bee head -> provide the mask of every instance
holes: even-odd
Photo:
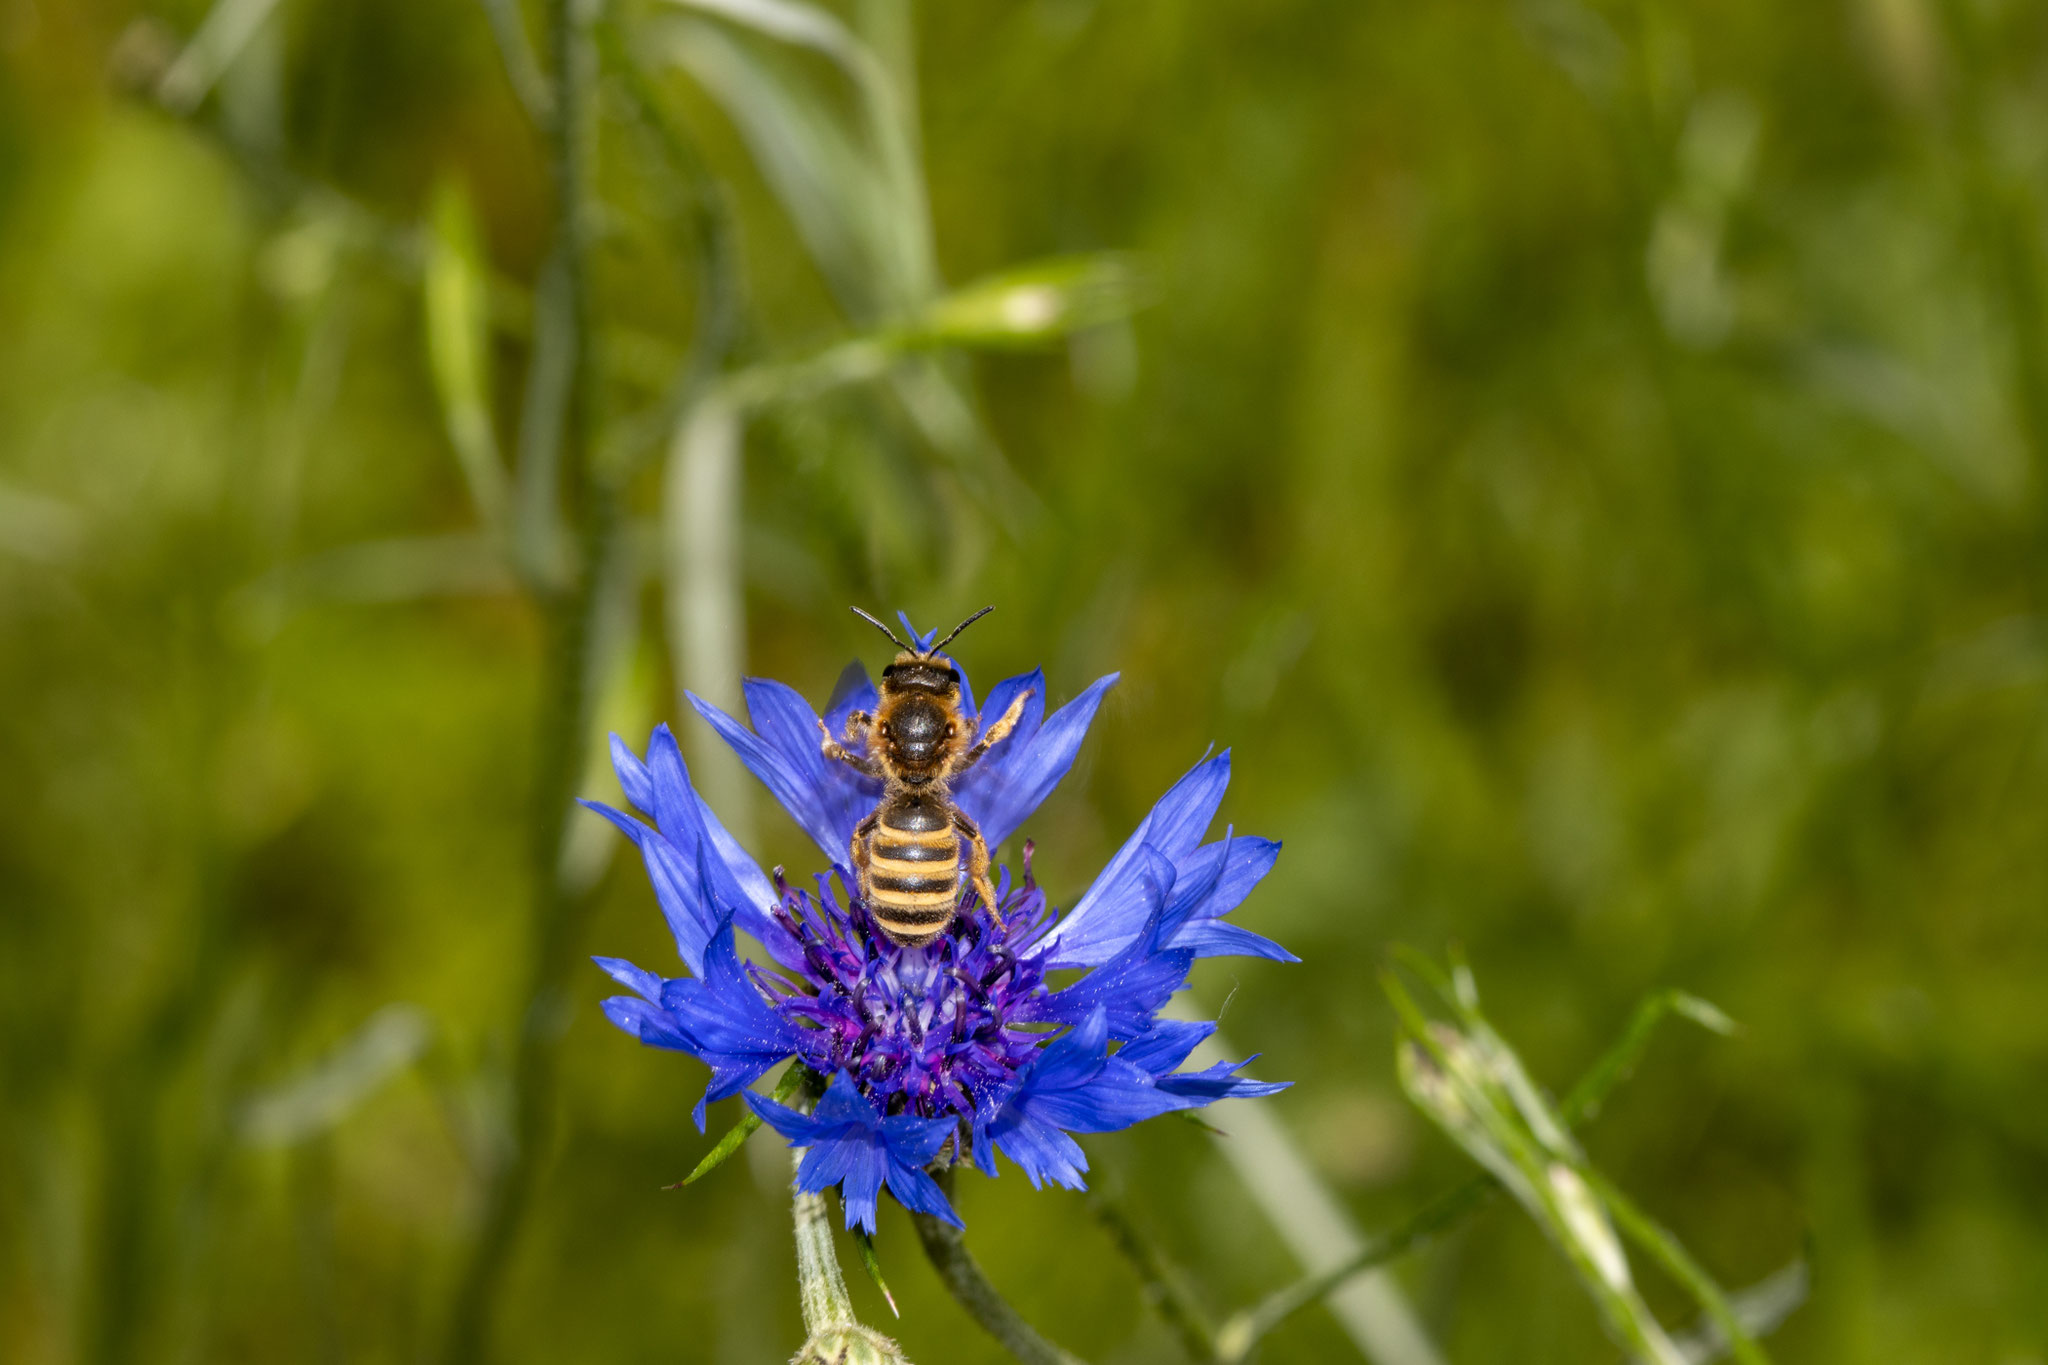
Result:
[[[936,698],[950,699],[957,697],[961,681],[961,675],[950,659],[941,655],[904,651],[882,671],[882,690],[887,691],[926,693]]]
[[[983,607],[941,639],[923,649],[903,641],[883,623],[856,607],[854,612],[881,630],[900,650],[893,662],[882,671],[880,689],[882,703],[877,726],[890,766],[912,783],[922,783],[943,775],[949,758],[959,746],[962,677],[953,661],[939,651],[975,620],[993,608]]]
[[[882,688],[885,693],[893,689],[927,693],[950,700],[957,697],[962,677],[952,660],[939,652],[970,625],[994,608],[987,606],[970,615],[943,638],[924,648],[918,648],[902,640],[885,624],[857,607],[852,611],[884,633],[902,651],[882,673]]]

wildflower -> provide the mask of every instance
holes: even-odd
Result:
[[[973,895],[943,935],[924,947],[902,948],[878,932],[845,864],[852,829],[876,804],[881,784],[821,755],[817,713],[789,686],[756,678],[743,687],[751,729],[694,696],[693,704],[821,848],[831,866],[806,890],[762,873],[695,790],[669,727],[655,729],[644,760],[613,736],[613,760],[628,802],[653,822],[589,801],[637,844],[688,975],[670,980],[616,958],[595,961],[633,994],[604,1002],[611,1022],[647,1044],[694,1054],[712,1073],[693,1114],[701,1132],[707,1103],[736,1094],[791,1057],[824,1087],[809,1114],[749,1091],[745,1102],[804,1154],[797,1182],[806,1193],[840,1186],[847,1224],[873,1231],[883,1186],[907,1207],[960,1224],[927,1165],[968,1158],[993,1177],[999,1152],[1033,1181],[1081,1189],[1088,1162],[1071,1134],[1114,1131],[1160,1114],[1285,1088],[1240,1077],[1241,1062],[1185,1073],[1178,1068],[1215,1025],[1158,1018],[1198,957],[1236,954],[1295,961],[1280,945],[1224,920],[1275,863],[1277,842],[1232,834],[1203,843],[1229,782],[1230,753],[1206,756],[1163,796],[1072,909],[1059,916],[1031,874],[1032,844],[1024,844],[1019,878],[999,868],[994,907]],[[1048,717],[1041,671],[999,682],[983,710],[998,715],[1023,691],[1028,697],[1016,730],[953,785],[953,798],[996,847],[1017,830],[1069,769],[1113,674]],[[865,676],[824,715],[836,735],[850,712],[877,704]],[[754,938],[773,965],[742,961],[737,934]],[[1065,967],[1089,970],[1057,989],[1048,974]],[[973,695],[963,676],[963,703],[975,715]]]

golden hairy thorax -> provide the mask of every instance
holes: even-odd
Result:
[[[853,610],[888,636],[901,651],[882,674],[875,713],[857,711],[848,716],[843,737],[824,731],[822,753],[884,782],[881,799],[852,835],[849,852],[862,897],[883,934],[904,947],[922,946],[942,934],[958,913],[963,898],[959,863],[965,851],[969,885],[993,913],[995,906],[988,851],[980,830],[951,800],[947,782],[967,770],[1012,731],[1030,694],[1020,694],[995,722],[982,731],[964,711],[958,668],[939,650],[989,609],[985,606],[928,649],[915,649],[858,607]]]

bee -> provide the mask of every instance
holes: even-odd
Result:
[[[860,893],[885,936],[901,946],[918,948],[936,939],[956,917],[962,900],[959,863],[965,845],[968,880],[992,913],[996,906],[985,839],[975,822],[950,800],[949,782],[971,768],[1014,729],[1030,693],[1020,694],[994,723],[982,729],[963,710],[959,669],[939,651],[993,607],[982,607],[930,648],[912,648],[880,621],[855,606],[852,610],[887,636],[901,651],[882,673],[876,713],[851,712],[840,739],[820,719],[824,756],[884,782],[881,800],[853,831],[849,851]]]

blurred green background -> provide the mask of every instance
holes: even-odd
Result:
[[[1495,1020],[1549,1087],[1568,1086],[1655,987],[1698,991],[1745,1025],[1732,1041],[1673,1027],[1587,1135],[1591,1155],[1735,1287],[1807,1253],[1814,1290],[1770,1344],[1785,1362],[2048,1361],[2048,293],[2048,8],[2015,0],[1244,0],[854,0],[764,34],[747,7],[618,0],[584,16],[582,287],[564,267],[546,115],[545,16],[467,0],[4,0],[0,42],[0,1359],[25,1362],[230,1361],[542,1361],[779,1361],[799,1342],[782,1167],[768,1149],[667,1193],[709,1146],[687,1119],[704,1071],[609,1029],[589,952],[673,962],[639,863],[592,816],[552,822],[566,792],[612,793],[597,736],[674,721],[705,783],[763,859],[809,873],[816,855],[677,704],[680,684],[730,698],[742,668],[824,698],[847,659],[883,657],[849,602],[939,625],[996,602],[957,651],[981,684],[1043,662],[1056,700],[1123,671],[1077,769],[1028,829],[1060,904],[1209,743],[1238,757],[1224,821],[1286,841],[1280,868],[1237,917],[1305,960],[1204,963],[1195,992],[1267,1077],[1298,1082],[1270,1105],[1365,1228],[1389,1227],[1470,1168],[1400,1097],[1376,968],[1390,944],[1465,945]],[[1505,1200],[1397,1268],[1410,1302],[1449,1362],[1616,1360],[1566,1266]],[[972,1244],[1027,1315],[1097,1362],[1180,1358],[1082,1200],[1009,1173],[962,1188]],[[1295,1262],[1199,1129],[1163,1122],[1086,1143],[1097,1172],[1221,1311],[1288,1281]],[[941,1290],[893,1207],[879,1239],[913,1360],[999,1359]],[[1311,1308],[1268,1340],[1270,1362],[1360,1358],[1329,1313]],[[943,290],[1051,257],[1021,284],[930,307]],[[1646,1270],[1649,1299],[1677,1324],[1685,1300]]]

